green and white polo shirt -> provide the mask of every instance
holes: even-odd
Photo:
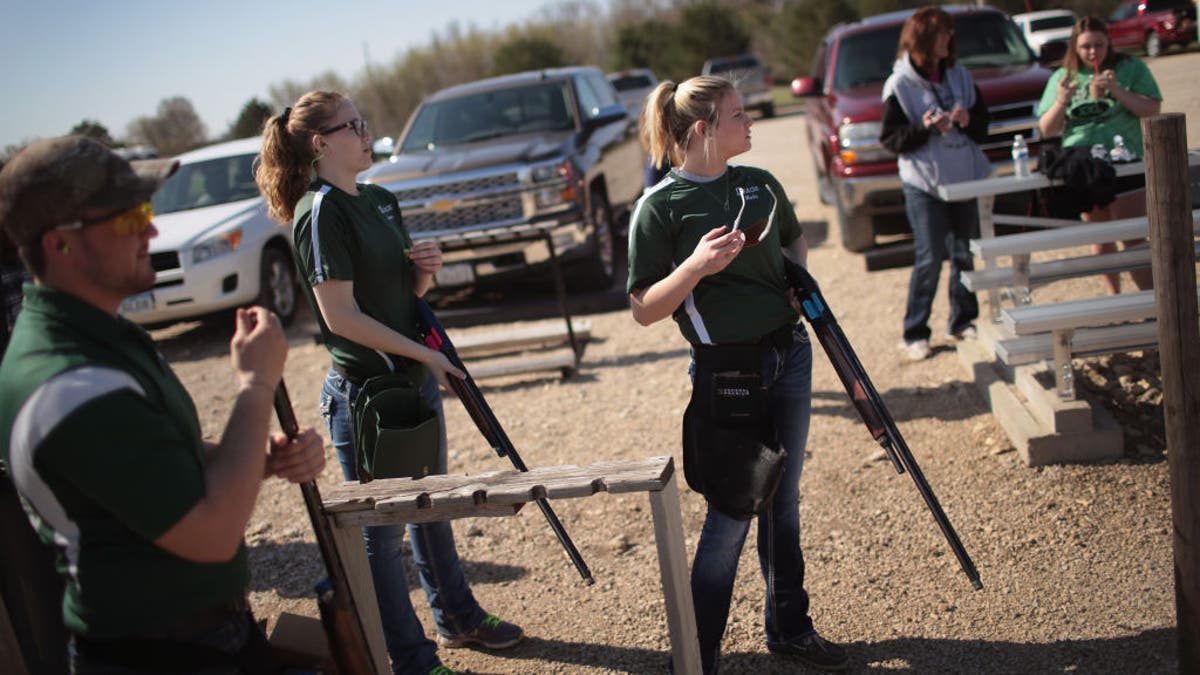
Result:
[[[320,313],[311,287],[330,279],[352,282],[354,299],[360,311],[406,337],[418,339],[414,269],[407,255],[413,241],[402,224],[399,206],[393,194],[384,188],[369,184],[358,184],[359,195],[353,196],[322,180],[317,180],[297,205],[294,218],[293,235],[300,274],[307,282],[304,289],[334,363],[345,369],[352,379],[360,381],[401,368],[418,368],[416,362],[369,348],[331,332]],[[417,382],[425,379],[414,372]]]
[[[726,224],[747,232],[747,246],[723,271],[703,278],[673,315],[685,338],[692,344],[714,344],[751,341],[798,319],[786,296],[787,286],[783,270],[782,249],[801,237],[802,229],[781,184],[768,172],[757,168],[730,165],[722,176],[705,184],[688,180],[674,170],[641,197],[630,220],[628,292],[645,288],[666,277],[690,255],[707,232]]]
[[[123,318],[111,315],[75,297],[49,288],[26,284],[24,305],[0,369],[0,449],[33,522],[43,539],[60,547],[60,570],[68,577],[63,607],[65,626],[75,633],[96,638],[119,638],[158,629],[243,596],[250,580],[244,545],[229,562],[200,564],[180,558],[153,544],[205,495],[204,454],[200,425],[192,400],[143,329]]]

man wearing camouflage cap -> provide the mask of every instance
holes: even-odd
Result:
[[[262,308],[238,309],[230,353],[237,388],[232,413],[218,443],[204,442],[194,404],[145,331],[117,314],[123,298],[152,289],[155,276],[147,248],[155,234],[149,198],[178,166],[169,160],[130,164],[101,144],[79,136],[33,142],[0,170],[0,223],[34,276],[0,369],[0,458],[7,462],[31,519],[43,538],[60,546],[60,568],[66,577],[63,619],[72,637],[71,664],[74,672],[266,672],[269,650],[245,603],[249,575],[243,535],[263,477],[274,475],[296,482],[314,479],[325,463],[321,439],[309,428],[291,443],[283,436],[268,437],[274,390],[281,377],[288,344],[276,317]]]

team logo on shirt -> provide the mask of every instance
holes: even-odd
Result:
[[[395,221],[394,213],[395,209],[392,204],[386,204],[378,206],[378,210],[380,214],[390,221]]]

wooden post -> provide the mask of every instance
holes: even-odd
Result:
[[[1194,422],[1200,418],[1200,329],[1198,325],[1194,244],[1191,224],[1185,119],[1182,114],[1168,114],[1142,119],[1146,161],[1147,203],[1155,298],[1158,309],[1159,343],[1164,397],[1163,401],[1171,494],[1179,672],[1200,672],[1200,432]]]

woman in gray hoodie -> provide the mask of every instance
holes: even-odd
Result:
[[[936,195],[937,186],[988,177],[992,168],[977,144],[987,137],[988,111],[968,71],[956,63],[957,48],[951,16],[938,7],[926,7],[915,12],[904,24],[892,76],[885,82],[881,143],[897,155],[908,219],[914,235],[915,255],[903,327],[902,353],[910,360],[922,360],[931,354],[929,320],[943,261],[951,260],[949,293],[951,307],[947,336],[954,340],[973,336],[978,310],[977,298],[961,282],[961,271],[974,269],[967,242],[979,229],[976,200],[945,202]]]

